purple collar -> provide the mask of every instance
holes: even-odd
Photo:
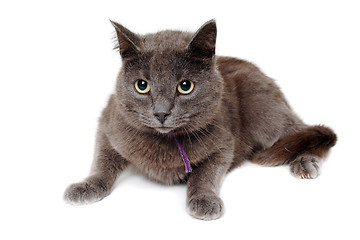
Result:
[[[185,172],[188,173],[192,172],[192,168],[191,167],[190,162],[186,154],[184,149],[181,144],[175,136],[174,137],[174,138],[176,142],[182,158],[185,166]]]

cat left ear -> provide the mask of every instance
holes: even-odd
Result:
[[[121,55],[123,59],[132,58],[137,57],[140,52],[140,39],[137,35],[126,28],[120,24],[110,20],[116,31],[117,36],[118,44],[119,45],[114,48],[119,48],[120,54]]]
[[[207,22],[202,26],[200,28],[194,35],[191,41],[187,47],[187,48],[190,52],[192,57],[193,57],[200,60],[204,60],[212,58],[215,54],[215,48],[217,31],[216,24],[215,20],[214,19]]]

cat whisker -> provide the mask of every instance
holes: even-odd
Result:
[[[212,141],[212,137],[208,136],[210,135],[214,137],[215,137],[218,142],[219,142],[223,141],[221,140],[214,134],[207,129],[205,128],[201,128],[197,130],[197,131],[209,139],[219,151],[220,152],[222,152],[221,148],[219,147],[218,143],[216,143],[213,139]]]
[[[188,138],[191,146],[192,146],[192,142],[188,131],[187,131],[186,127],[183,127],[181,128],[185,131]]]
[[[210,132],[206,129],[199,129],[199,132],[208,138],[214,145],[219,151],[220,152],[222,152],[222,150],[217,143],[213,140],[212,139],[208,134],[209,134],[214,137],[219,141],[221,141],[217,136]]]
[[[209,158],[210,152],[209,151],[209,150],[205,143],[198,134],[199,133],[192,131],[194,132],[190,132],[190,134],[194,136],[197,141],[198,141],[199,145],[205,149],[205,152],[209,153],[208,155],[207,153],[207,158]]]

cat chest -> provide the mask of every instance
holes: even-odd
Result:
[[[127,144],[123,145],[121,148],[121,152],[125,157],[129,161],[136,165],[145,165],[150,168],[161,168],[172,169],[177,168],[182,166],[182,161],[181,156],[177,148],[175,143],[171,141],[160,141],[152,140],[152,141],[140,139],[136,140],[136,139]]]
[[[185,165],[177,144],[174,138],[166,138],[158,139],[145,136],[128,138],[119,135],[110,137],[110,140],[117,151],[128,161],[143,173],[152,179],[167,184],[171,184],[181,182],[185,180],[187,175],[185,171]],[[179,139],[189,160],[192,165],[199,163],[202,159],[206,158],[206,154],[201,149],[195,142],[191,142],[191,139]]]

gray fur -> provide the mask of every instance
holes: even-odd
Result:
[[[110,193],[117,177],[128,165],[132,165],[150,179],[165,184],[173,184],[187,182],[187,208],[190,214],[198,219],[209,220],[219,218],[224,213],[224,205],[219,196],[221,183],[227,173],[247,159],[257,161],[262,164],[275,165],[292,162],[292,173],[301,177],[304,171],[312,178],[317,176],[317,162],[329,148],[335,144],[336,137],[330,129],[321,126],[309,128],[292,111],[274,81],[265,75],[254,65],[245,61],[233,58],[215,56],[216,28],[215,21],[209,21],[195,33],[175,31],[165,31],[141,36],[133,33],[118,23],[112,22],[117,34],[120,52],[123,62],[117,81],[116,92],[112,95],[100,118],[96,142],[95,156],[90,176],[83,181],[69,186],[65,193],[65,199],[72,204],[85,204],[99,201]],[[173,136],[177,137],[182,144],[191,162],[193,172],[185,173],[184,164]],[[192,80],[196,86],[189,95],[182,95],[177,90],[177,85],[184,80]],[[140,94],[135,90],[134,83],[139,79],[146,80],[151,86],[150,93]],[[296,149],[290,151],[292,155],[287,156],[283,148]],[[155,115],[159,114],[167,114],[161,121]],[[323,138],[316,137],[319,132],[321,136],[328,136]],[[296,148],[298,142],[302,148]]]

